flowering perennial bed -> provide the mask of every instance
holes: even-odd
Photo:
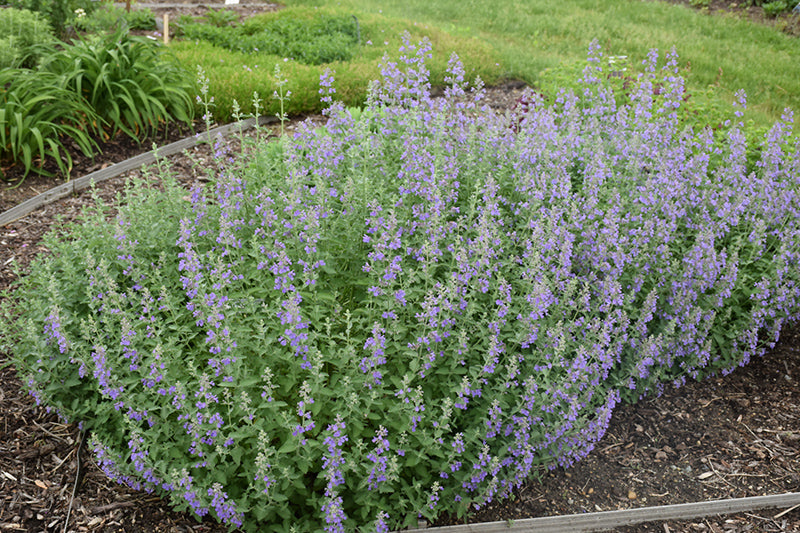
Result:
[[[324,129],[308,124],[292,139],[266,144],[250,159],[219,152],[212,187],[187,194],[174,184],[161,191],[134,183],[112,223],[101,204],[67,235],[53,235],[46,244],[53,253],[38,263],[13,295],[21,304],[7,307],[4,334],[32,394],[90,432],[94,453],[109,476],[133,487],[166,493],[176,505],[250,531],[268,523],[277,530],[389,530],[446,512],[462,515],[512,491],[547,468],[569,465],[587,454],[605,431],[616,403],[659,392],[664,385],[731,371],[774,344],[784,323],[799,316],[800,151],[789,145],[791,114],[770,131],[757,162],[749,160],[741,125],[733,124],[722,139],[711,130],[694,131],[680,120],[683,86],[673,53],[659,70],[655,50],[628,101],[620,105],[603,79],[601,51],[593,44],[579,95],[564,91],[552,107],[530,92],[515,112],[503,117],[480,107],[480,84],[469,90],[455,55],[444,98],[432,99],[425,62],[430,45],[405,43],[400,63],[385,63],[382,81],[373,83],[365,110],[350,110],[335,102],[332,75],[323,76],[320,90],[330,118]]]

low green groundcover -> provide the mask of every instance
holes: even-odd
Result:
[[[187,24],[182,27],[187,39],[204,40],[228,50],[251,54],[263,53],[289,58],[305,64],[314,65],[351,60],[356,46],[360,44],[360,27],[356,17],[325,15],[319,15],[309,20],[292,18],[258,19],[248,20],[242,26],[221,27],[200,23]]]

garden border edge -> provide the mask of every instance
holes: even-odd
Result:
[[[232,132],[247,130],[257,125],[261,126],[279,121],[276,117],[257,117],[244,120],[220,126],[138,155],[123,161],[62,184],[31,198],[0,214],[0,228],[26,216],[38,208],[47,205],[97,183],[120,175],[125,172],[156,162],[157,158],[175,154],[204,142],[209,142],[218,135],[226,135]]]
[[[760,496],[698,502],[588,513],[480,523],[435,527],[436,528],[406,530],[401,533],[494,533],[519,532],[552,533],[606,531],[618,527],[629,526],[646,522],[689,519],[751,511],[768,508],[787,508],[792,509],[800,505],[800,491],[775,495]]]

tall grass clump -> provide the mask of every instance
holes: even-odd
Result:
[[[69,141],[85,155],[90,156],[97,152],[98,148],[95,138],[101,133],[100,118],[92,107],[78,94],[62,86],[62,77],[49,72],[15,68],[0,69],[0,161],[4,164],[22,164],[25,176],[32,170],[44,174],[43,165],[47,159],[54,161],[63,175],[69,176],[72,166],[72,156],[64,144]],[[0,169],[0,179],[4,175]]]
[[[564,91],[551,107],[531,93],[514,112],[500,116],[481,106],[481,84],[468,88],[458,58],[452,57],[444,98],[431,98],[426,63],[430,47],[406,42],[399,62],[386,62],[363,110],[349,110],[337,102],[331,72],[322,76],[320,89],[330,119],[323,128],[308,123],[292,138],[265,145],[249,160],[219,149],[214,183],[187,194],[168,180],[163,192],[135,182],[113,220],[100,204],[80,224],[45,243],[52,253],[37,263],[10,296],[3,334],[22,378],[38,401],[83,424],[103,471],[122,484],[163,494],[179,507],[248,530],[312,531],[389,530],[444,513],[467,514],[553,467],[568,466],[588,453],[606,430],[615,405],[676,383],[727,372],[763,353],[799,311],[800,151],[789,152],[790,113],[763,138],[763,158],[748,169],[745,139],[735,124],[725,138],[679,125],[684,81],[676,75],[674,53],[661,68],[653,50],[627,106],[618,106],[603,79],[599,49],[593,45],[578,94]]]
[[[195,107],[190,95],[194,92],[194,81],[159,45],[145,38],[131,35],[122,27],[108,34],[75,41],[56,50],[53,46],[35,69],[0,69],[0,163],[22,164],[26,176],[31,170],[47,174],[44,166],[47,160],[53,161],[65,177],[69,177],[72,161],[67,145],[78,147],[87,156],[94,156],[99,149],[97,139],[108,140],[121,132],[136,140],[163,130],[175,122],[191,123]]]

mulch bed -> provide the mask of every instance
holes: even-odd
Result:
[[[716,377],[677,389],[668,388],[661,397],[645,399],[636,404],[617,407],[608,432],[591,455],[568,470],[558,469],[516,491],[514,498],[488,506],[470,518],[470,522],[496,521],[793,492],[800,492],[800,327],[786,327],[777,346],[764,356],[726,377]],[[134,492],[110,482],[96,467],[89,453],[80,453],[80,432],[37,406],[25,392],[12,367],[4,366],[8,356],[0,356],[0,531],[54,531],[115,532],[148,530],[154,532],[220,532],[228,530],[209,519],[199,522],[188,514],[175,512],[157,496]],[[24,271],[33,256],[47,251],[40,244],[41,235],[55,226],[73,219],[82,206],[92,201],[89,191],[56,202],[0,229],[0,289],[7,287],[16,277],[15,267]],[[800,531],[800,509],[787,512],[771,510],[679,522],[651,523],[619,529],[622,533],[643,531],[688,532]],[[141,152],[147,147],[120,138],[105,146],[102,158],[76,161],[75,177]],[[189,153],[169,158],[180,179],[188,185],[204,177],[204,162],[211,160],[210,146],[199,146]],[[0,212],[56,185],[53,180],[30,176],[13,189],[0,183]],[[520,85],[510,84],[493,90],[489,100],[498,108],[509,107],[519,95]],[[98,184],[97,195],[111,202],[130,176],[123,176]],[[158,140],[161,145],[191,133],[185,129]],[[84,471],[80,485],[75,485],[79,461]],[[444,519],[438,525],[458,522]]]

